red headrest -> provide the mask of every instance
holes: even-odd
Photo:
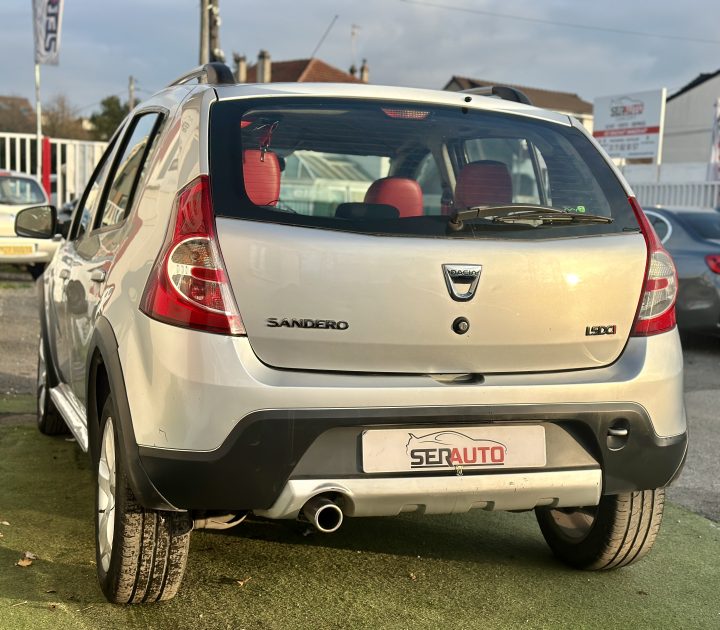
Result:
[[[455,192],[455,206],[459,208],[487,205],[511,203],[513,195],[511,178],[507,166],[500,161],[483,160],[467,164],[460,172],[457,181]]]
[[[400,177],[387,177],[374,181],[366,193],[364,202],[368,203],[389,205],[397,208],[400,217],[423,216],[423,195],[418,182],[412,179]]]
[[[243,151],[243,175],[245,188],[248,198],[257,206],[275,206],[279,198],[280,188],[280,165],[276,154],[272,152],[263,152],[258,149],[248,149]]]

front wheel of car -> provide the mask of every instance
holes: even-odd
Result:
[[[43,263],[37,263],[28,266],[28,270],[34,280],[37,280],[43,273],[46,265]]]
[[[112,398],[108,396],[101,415],[99,456],[96,466],[96,559],[99,582],[106,598],[113,603],[133,603],[152,602],[171,599],[177,593],[183,577],[187,560],[192,522],[188,514],[143,508],[137,501],[128,483],[125,461],[116,425],[117,419]]]
[[[603,496],[597,506],[570,508],[536,508],[536,515],[542,534],[556,557],[572,567],[587,570],[608,570],[628,565],[644,557],[653,546],[662,521],[665,491],[660,489],[631,492],[614,495]]]
[[[37,424],[40,432],[46,435],[57,435],[69,432],[67,426],[53,404],[50,395],[50,380],[47,362],[48,360],[44,341],[42,333],[39,340],[38,355],[37,380],[36,396],[37,400]]]

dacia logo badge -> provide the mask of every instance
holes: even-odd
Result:
[[[443,264],[442,266],[446,285],[451,297],[457,301],[469,301],[474,297],[479,281],[482,269],[482,265],[462,264]]]

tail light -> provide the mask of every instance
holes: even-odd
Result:
[[[630,197],[629,201],[639,224],[647,246],[647,257],[646,270],[642,294],[632,333],[633,336],[647,336],[669,331],[676,325],[675,304],[677,293],[677,277],[675,267],[671,257],[663,247],[658,237],[638,203],[634,197]]]
[[[716,254],[712,255],[707,255],[705,258],[706,263],[711,271],[716,274],[720,274],[720,254]]]
[[[139,309],[152,318],[172,325],[228,335],[245,335],[245,330],[229,282],[225,266],[217,240],[208,176],[200,176],[180,191],[176,197],[170,229],[155,264],[154,270],[147,282]]]

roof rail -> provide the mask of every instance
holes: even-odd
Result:
[[[494,85],[490,86],[478,87],[462,90],[463,93],[491,96],[496,96],[504,100],[516,102],[528,105],[533,105],[533,103],[525,93],[515,88],[502,85]]]
[[[235,79],[231,71],[226,64],[219,62],[209,62],[190,71],[171,82],[167,87],[175,86],[184,84],[196,79],[200,82],[204,82],[210,84],[235,84]]]

